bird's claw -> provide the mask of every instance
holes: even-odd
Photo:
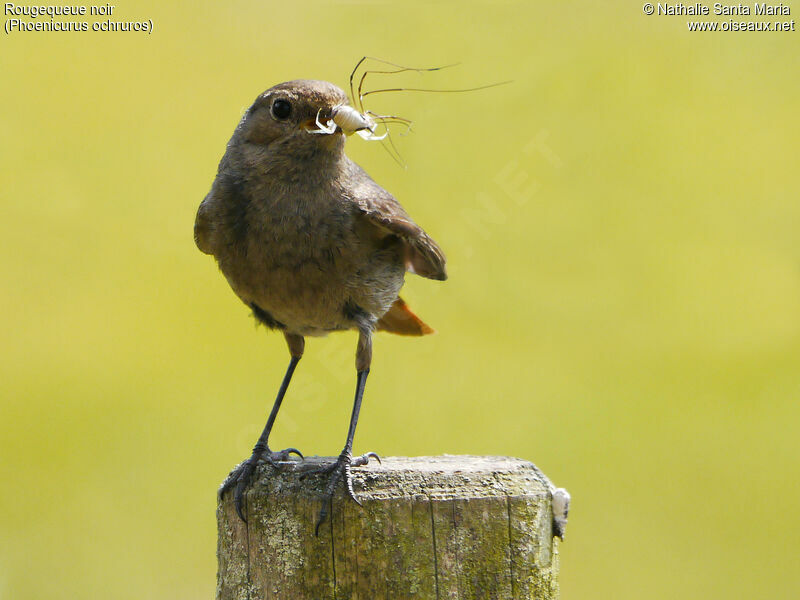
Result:
[[[315,528],[315,536],[318,536],[319,528],[327,516],[329,503],[333,496],[336,486],[340,479],[344,478],[345,488],[349,497],[358,505],[362,506],[361,502],[356,496],[353,487],[351,467],[368,465],[370,458],[374,458],[381,464],[381,460],[378,454],[374,452],[369,452],[353,459],[351,452],[342,452],[338,458],[333,464],[309,472],[306,474],[320,473],[331,474],[325,489],[323,503]]]
[[[370,458],[374,458],[380,464],[382,464],[381,458],[377,453],[373,452],[368,452],[364,454],[351,460],[351,466],[362,466],[368,464]]]
[[[258,463],[262,458],[276,469],[280,469],[279,462],[287,462],[291,454],[296,454],[302,461],[304,458],[301,452],[295,448],[289,448],[276,452],[272,452],[268,448],[263,451],[256,451],[247,459],[233,469],[220,487],[218,494],[220,500],[229,489],[235,486],[234,499],[235,508],[238,515],[243,522],[247,522],[243,508],[245,491],[249,485],[253,473]]]
[[[280,462],[286,462],[290,460],[290,456],[293,454],[297,455],[301,461],[305,459],[303,455],[297,448],[290,447],[278,452],[267,452],[264,458],[269,464],[277,469],[281,467],[277,464]]]

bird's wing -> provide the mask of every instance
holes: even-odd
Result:
[[[200,205],[197,213],[194,228],[194,238],[197,246],[204,254],[213,254],[213,246],[212,242],[213,232],[213,222],[209,214],[210,203],[208,200],[211,195],[210,193]]]
[[[418,275],[432,279],[443,280],[447,279],[445,255],[433,239],[428,236],[425,231],[414,222],[395,198],[377,184],[359,167],[353,163],[359,172],[353,179],[358,182],[353,189],[354,193],[351,199],[371,222],[390,233],[399,237],[404,243],[407,251],[406,262],[408,270]]]

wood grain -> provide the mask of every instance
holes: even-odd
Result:
[[[558,597],[558,540],[552,536],[551,484],[530,462],[508,457],[440,456],[413,458],[391,457],[353,470],[355,490],[363,509],[339,492],[333,500],[329,519],[321,526],[319,538],[314,536],[314,525],[320,508],[324,476],[302,474],[334,458],[308,457],[304,463],[285,463],[280,472],[265,464],[258,468],[256,480],[246,496],[246,525],[237,517],[230,493],[218,505],[218,600],[272,599],[311,600],[438,599],[550,599]]]

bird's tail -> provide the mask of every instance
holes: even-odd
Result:
[[[436,332],[426,324],[415,314],[411,310],[399,296],[394,302],[390,308],[377,323],[377,329],[401,335],[420,336],[431,334]]]

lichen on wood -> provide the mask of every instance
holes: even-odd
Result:
[[[388,457],[381,463],[353,469],[355,490],[364,507],[359,506],[339,491],[331,503],[329,516],[316,538],[313,531],[321,505],[324,476],[303,474],[334,458],[309,457],[302,463],[285,463],[279,472],[267,464],[260,465],[246,499],[247,524],[238,519],[230,493],[218,505],[218,600],[290,599],[294,600],[373,599],[550,599],[558,597],[558,540],[553,538],[551,497],[552,485],[532,463],[508,457],[441,456],[410,458]]]

